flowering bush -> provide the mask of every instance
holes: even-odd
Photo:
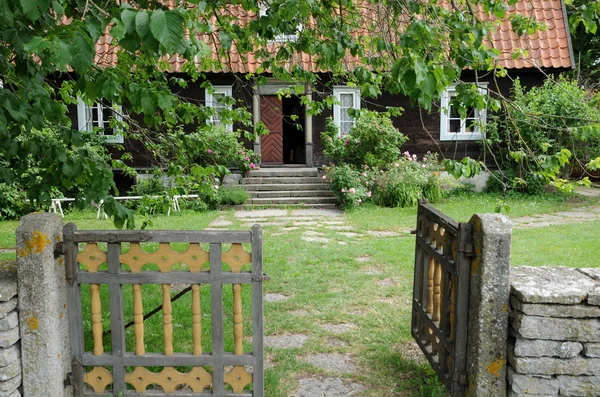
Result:
[[[337,164],[345,163],[360,167],[367,165],[371,167],[382,167],[399,157],[400,153],[400,148],[408,139],[397,129],[393,125],[390,118],[377,112],[362,110],[354,125],[347,134],[341,134],[339,130],[331,120],[327,121],[326,129],[322,134],[325,156],[328,160]]]
[[[436,154],[428,154],[419,162],[416,155],[412,155],[408,152],[404,152],[401,158],[389,165],[387,171],[381,171],[376,181],[377,195],[377,204],[389,207],[405,207],[417,205],[419,199],[424,197],[431,201],[439,200],[442,196],[442,191],[438,172],[440,168]]]
[[[330,188],[337,200],[341,208],[346,209],[352,209],[371,199],[375,178],[375,171],[368,166],[364,165],[362,170],[358,170],[346,164],[341,164],[343,165],[327,167],[324,179],[330,184]]]

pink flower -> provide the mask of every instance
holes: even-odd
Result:
[[[367,197],[371,197],[372,194],[371,191],[368,191],[366,195]]]
[[[365,177],[368,175],[365,173],[362,174],[364,178]]]
[[[352,194],[356,193],[356,190],[353,188],[351,188],[350,187],[349,192]]]
[[[343,187],[341,190],[341,193],[345,193],[345,189]]]
[[[249,167],[252,169],[256,168],[255,167],[255,164],[254,163],[250,163]]]
[[[212,149],[209,148],[207,151],[209,155],[210,154],[212,153]]]
[[[328,137],[328,141],[331,142],[332,140],[332,138],[330,137]]]
[[[325,176],[327,175],[323,175],[322,179],[325,180],[326,180],[327,177]]]
[[[403,154],[407,157],[410,157],[410,155],[409,151],[405,151]]]
[[[249,161],[249,157],[247,155],[245,158],[246,161]]]
[[[394,164],[397,169],[399,167],[399,163],[396,163]]]
[[[360,199],[358,199],[357,202],[359,204],[363,201]]]
[[[413,160],[415,160],[416,162],[417,158],[416,154],[413,154],[412,156]]]

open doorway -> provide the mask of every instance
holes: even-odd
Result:
[[[284,164],[306,164],[305,142],[304,123],[304,110],[299,96],[292,96],[291,97],[282,99],[283,121],[283,160]]]

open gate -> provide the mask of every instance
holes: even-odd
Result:
[[[468,223],[459,223],[429,205],[425,199],[419,203],[417,219],[415,263],[412,314],[412,335],[442,382],[453,397],[464,395],[467,382],[466,367],[469,282],[472,249],[472,225]]]
[[[262,229],[257,224],[249,231],[77,231],[74,224],[67,224],[64,231],[64,246],[67,281],[72,373],[69,379],[74,396],[154,396],[173,395],[190,397],[203,395],[264,397],[262,269]],[[152,297],[163,303],[154,312],[162,310],[162,320],[157,327],[162,338],[159,348],[145,344],[144,301],[149,301]],[[171,296],[171,288],[183,285],[189,285],[188,302],[178,301],[180,313],[173,304],[176,298]],[[251,300],[251,324],[243,322],[243,295]],[[173,334],[183,327],[191,332],[181,344]],[[83,304],[91,313],[90,323],[84,324]],[[183,314],[184,324],[174,324],[174,313]],[[231,285],[232,290],[224,300],[223,285]],[[133,332],[126,332],[128,317],[132,317]],[[231,303],[229,315],[224,315],[224,302]],[[249,341],[243,334],[244,327],[252,334]],[[211,326],[203,330],[203,323],[211,320]],[[230,330],[224,329],[224,323],[231,323]],[[148,263],[156,269],[148,271]],[[178,250],[170,243],[179,243]],[[108,321],[111,327],[103,327]],[[104,350],[110,344],[110,351]],[[242,244],[249,246],[247,251]]]

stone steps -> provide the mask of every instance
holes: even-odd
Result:
[[[269,198],[252,198],[248,200],[247,204],[256,204],[258,205],[273,204],[335,204],[337,200],[333,197],[271,197]]]
[[[246,204],[238,206],[232,206],[224,208],[225,209],[233,208],[234,209],[259,209],[268,208],[275,209],[282,208],[280,209],[297,208],[307,208],[330,209],[337,209],[337,204],[311,204],[301,203],[299,204]]]
[[[251,171],[242,181],[242,186],[249,192],[250,198],[244,208],[261,207],[302,206],[322,208],[335,208],[336,201],[328,185],[319,174],[317,168],[303,168],[295,167],[291,168],[273,167]]]
[[[305,197],[333,197],[333,193],[328,190],[279,190],[277,191],[249,191],[251,198],[267,198],[290,197],[298,197],[296,198]]]

